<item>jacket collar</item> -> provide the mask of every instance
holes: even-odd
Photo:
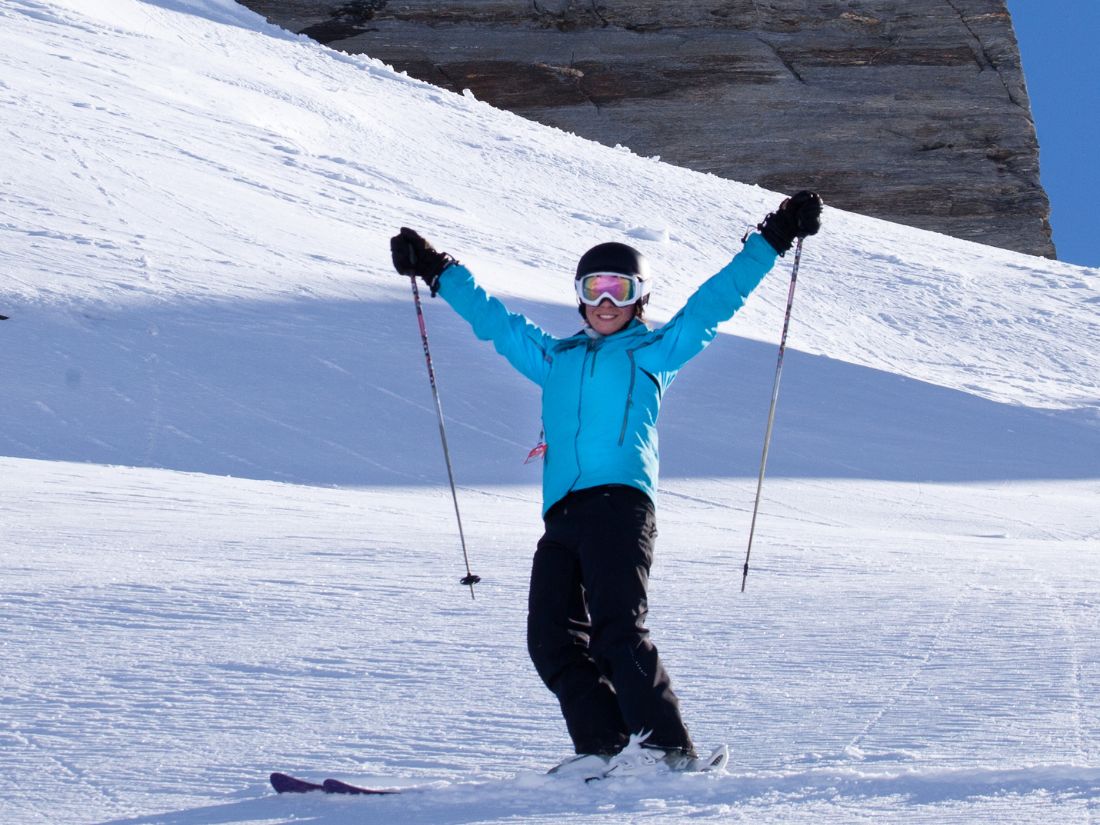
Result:
[[[648,326],[637,318],[632,318],[622,329],[610,335],[605,335],[596,331],[592,327],[587,324],[572,337],[586,336],[594,340],[609,339],[616,339],[620,337],[631,337],[641,331],[648,331]]]
[[[603,335],[586,324],[583,328],[572,336],[561,341],[556,348],[560,351],[570,349],[580,346],[601,346],[604,341],[617,341],[635,338],[649,331],[649,327],[637,318],[633,318],[629,323],[620,330],[610,335]]]

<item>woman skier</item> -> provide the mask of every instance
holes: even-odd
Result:
[[[541,387],[544,435],[543,508],[545,531],[535,550],[530,586],[527,634],[529,654],[541,679],[557,697],[579,762],[605,771],[634,735],[649,762],[663,761],[676,770],[692,766],[697,756],[666,672],[646,628],[648,580],[657,533],[654,502],[658,476],[657,421],[660,403],[678,370],[716,337],[718,324],[730,318],[795,239],[818,232],[823,200],[815,193],[803,191],[787,199],[743,239],[744,247],[726,266],[700,286],[668,324],[653,330],[642,320],[652,281],[642,253],[622,243],[601,243],[584,254],[578,263],[574,282],[585,327],[571,338],[554,337],[484,292],[469,270],[408,227],[391,239],[392,262],[399,274],[419,277],[467,321],[479,339],[488,340],[518,371]]]

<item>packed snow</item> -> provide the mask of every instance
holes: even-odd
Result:
[[[457,582],[465,571],[409,284],[389,265],[388,236],[408,224],[469,265],[489,289],[557,335],[579,328],[570,276],[577,257],[597,241],[623,240],[644,250],[659,277],[649,314],[659,324],[740,247],[740,237],[783,196],[583,141],[280,30],[228,0],[2,0],[0,13],[0,316],[0,584],[0,822],[204,825],[218,823],[895,822],[1100,822],[1100,271],[1033,258],[827,208],[823,233],[806,241],[747,592],[738,592],[792,260],[787,255],[713,345],[678,378],[662,413],[661,534],[652,582],[650,624],[699,747],[728,742],[734,755],[726,773],[582,783],[544,775],[571,748],[555,703],[528,664],[524,641],[528,564],[539,533],[539,465],[523,463],[540,430],[537,393],[437,299],[424,301],[472,569],[484,579],[472,593]],[[276,796],[266,783],[271,770],[405,790],[393,797]]]

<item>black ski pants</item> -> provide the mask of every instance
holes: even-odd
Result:
[[[529,599],[528,650],[541,679],[557,697],[577,753],[617,753],[627,742],[631,733],[650,732],[645,744],[693,753],[692,741],[681,719],[678,701],[646,628],[648,579],[657,532],[653,503],[645,493],[626,485],[608,485],[575,491],[556,504],[545,515],[545,533],[538,544],[534,558]]]

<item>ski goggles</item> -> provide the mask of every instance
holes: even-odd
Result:
[[[635,303],[648,293],[648,284],[635,276],[616,273],[605,273],[598,272],[585,275],[575,282],[578,299],[585,305],[596,306],[605,298],[611,301],[615,306],[624,307]]]

